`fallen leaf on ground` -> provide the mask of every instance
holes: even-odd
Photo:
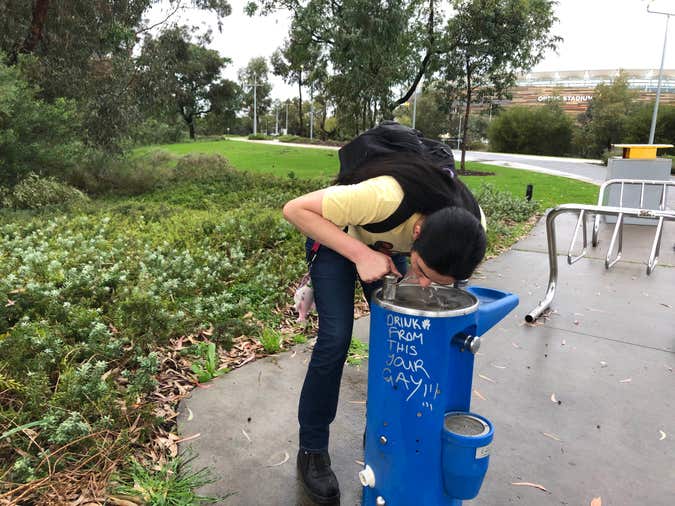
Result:
[[[188,414],[187,422],[193,420],[194,416],[193,413],[190,408],[187,408]]]
[[[574,325],[579,325],[580,321],[579,323],[579,320],[574,320]]]
[[[496,381],[490,378],[489,377],[482,374],[479,374],[479,377],[487,381],[492,383],[496,383]]]
[[[566,341],[564,338],[561,343],[563,346],[566,345]]]
[[[632,378],[626,378],[622,380],[620,380],[620,383],[628,383],[632,381]]]
[[[667,435],[664,431],[660,430],[659,429],[660,436],[659,440],[661,441],[665,439],[666,439]]]
[[[358,460],[354,460],[354,462],[362,466],[366,465],[365,464],[365,462]]]
[[[288,461],[290,457],[288,453],[286,452],[284,452],[284,454],[283,458],[280,462],[273,464],[268,465],[267,467],[274,467],[282,465]]]
[[[539,484],[527,482],[514,482],[510,484],[516,486],[527,486],[536,488],[545,492],[549,492],[546,488]]]
[[[198,433],[197,434],[176,440],[176,443],[181,443],[189,441],[198,438],[202,434]]]
[[[295,357],[297,353],[296,352],[294,349],[290,356],[291,358]]]
[[[505,369],[508,367],[501,365],[496,364],[494,363],[489,364],[496,368],[501,369]]]
[[[477,389],[473,389],[475,390],[473,391],[476,396],[482,400],[486,401],[487,400]]]
[[[512,342],[512,346],[517,349],[520,349],[521,347],[520,345],[514,342]]]
[[[143,503],[143,499],[139,498],[137,503],[131,500],[124,499],[117,497],[113,496],[109,496],[105,499],[108,503],[114,506],[138,506]]]
[[[252,440],[245,430],[243,429],[241,429],[241,431],[246,438],[249,442],[252,442]]]
[[[552,392],[550,399],[552,402],[556,403],[558,402],[556,397],[554,392],[553,394]]]
[[[595,497],[597,498],[593,498],[590,504],[590,506],[602,506],[602,501],[601,497]]]
[[[602,368],[607,367],[607,362],[603,361],[600,361],[600,364]]]
[[[366,401],[358,400],[351,400],[353,401],[348,401],[349,403],[356,404],[366,404]]]
[[[557,441],[561,441],[561,439],[557,436],[554,434],[543,432],[542,434],[545,436]]]
[[[667,308],[671,308],[673,307],[669,304],[663,303],[661,303],[659,304]]]

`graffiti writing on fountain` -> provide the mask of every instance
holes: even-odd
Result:
[[[440,394],[439,385],[430,375],[424,364],[424,350],[425,332],[430,330],[431,321],[427,319],[388,314],[386,319],[387,337],[386,343],[387,349],[387,356],[382,374],[385,382],[389,383],[396,389],[403,389],[406,395],[406,401],[420,402],[422,407],[433,410],[432,401]]]

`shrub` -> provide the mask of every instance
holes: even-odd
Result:
[[[38,90],[30,85],[18,66],[9,67],[4,64],[0,53],[0,184],[11,186],[15,184],[28,174],[32,172],[44,175],[62,177],[77,165],[87,150],[80,140],[80,120],[74,102],[64,99],[58,99],[52,103],[48,103],[38,98]]]
[[[175,170],[175,179],[183,181],[194,181],[212,179],[217,178],[223,175],[226,169],[232,169],[227,159],[221,155],[217,154],[195,154],[186,155],[178,160]]]
[[[154,118],[149,118],[133,127],[129,133],[134,145],[167,144],[181,142],[184,138],[184,125],[178,122],[170,123],[158,120]]]
[[[271,140],[274,138],[273,137],[268,135],[262,134],[251,134],[247,136],[249,140]]]
[[[283,135],[278,137],[278,140],[282,142],[298,142],[302,140],[303,138],[299,136],[295,135]]]
[[[536,201],[528,201],[524,198],[518,198],[510,193],[502,191],[498,191],[493,185],[487,184],[483,184],[475,194],[477,200],[486,215],[491,222],[503,221],[512,222],[521,222],[526,220],[530,217],[537,211],[539,206]],[[489,224],[488,229],[492,226]]]
[[[571,145],[573,122],[563,111],[558,104],[551,104],[541,107],[513,107],[503,111],[491,122],[488,132],[491,148],[496,151],[545,155],[563,155],[569,153]]]
[[[35,209],[50,205],[56,205],[81,202],[88,200],[87,196],[77,189],[56,180],[50,177],[40,177],[33,173],[29,173],[26,178],[17,183],[12,189],[6,188],[0,189],[0,202],[2,207],[18,209]]]

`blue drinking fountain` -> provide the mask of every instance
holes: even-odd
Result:
[[[464,289],[434,285],[426,288],[410,283],[396,283],[394,276],[386,276],[383,288],[374,294],[371,306],[366,434],[365,439],[365,466],[358,475],[363,487],[363,506],[461,506],[462,501],[474,498],[478,493],[488,466],[493,427],[490,421],[470,410],[474,356],[480,345],[480,337],[509,313],[519,303],[516,295],[496,290],[471,286]]]

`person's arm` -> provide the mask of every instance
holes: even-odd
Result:
[[[390,272],[400,276],[393,262],[389,256],[373,250],[363,243],[344,232],[337,226],[322,216],[322,204],[325,190],[319,190],[289,201],[283,208],[284,217],[304,234],[344,256],[355,264],[360,278],[365,282],[374,282]]]

